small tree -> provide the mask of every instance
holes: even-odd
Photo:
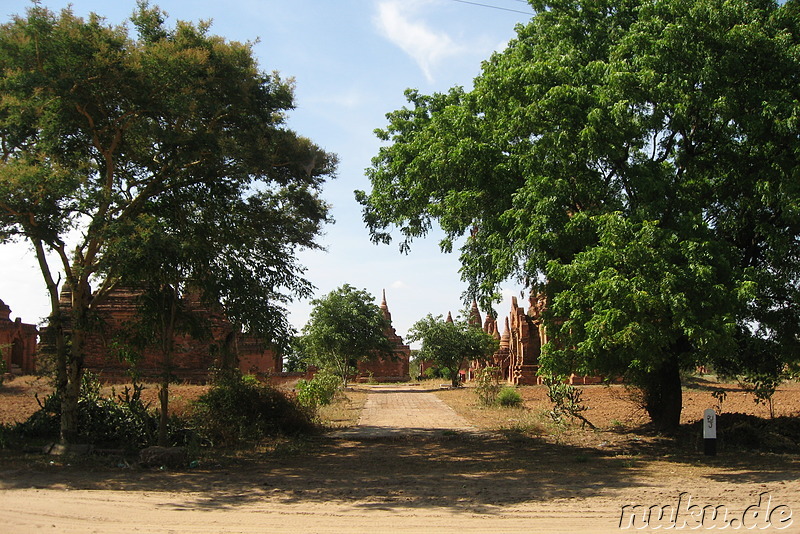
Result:
[[[392,348],[385,334],[389,324],[381,309],[374,303],[374,297],[365,290],[358,290],[346,284],[321,298],[312,301],[313,308],[309,321],[303,329],[304,336],[302,345],[309,355],[312,362],[322,368],[329,369],[341,379],[343,387],[347,384],[348,377],[356,372],[357,362],[383,356],[392,356]]]
[[[0,242],[26,239],[35,252],[50,300],[48,335],[52,340],[57,391],[61,404],[61,441],[73,442],[78,436],[77,404],[88,339],[95,325],[96,313],[118,286],[152,279],[127,269],[141,258],[139,245],[152,243],[151,235],[169,235],[179,244],[191,244],[190,262],[181,262],[185,274],[209,302],[220,303],[233,324],[262,337],[280,340],[291,332],[282,306],[294,297],[308,297],[312,290],[296,257],[297,249],[318,247],[314,240],[327,218],[327,206],[318,196],[322,181],[335,172],[336,158],[286,127],[286,112],[293,107],[293,83],[261,71],[250,44],[230,42],[209,33],[209,24],[180,22],[172,29],[165,24],[166,14],[142,1],[132,19],[138,36],[130,36],[126,26],[111,26],[95,13],[85,20],[66,9],[57,15],[34,2],[28,13],[0,26]],[[62,291],[71,300],[68,314],[61,306]],[[186,279],[162,281],[173,287]]]
[[[548,397],[553,404],[553,408],[549,413],[550,417],[557,423],[563,423],[566,417],[580,420],[582,428],[587,425],[594,430],[595,426],[581,413],[589,409],[583,402],[582,397],[582,390],[566,382],[566,377],[555,375],[544,375],[544,383],[548,389]]]
[[[718,366],[736,354],[743,371],[759,370],[762,353],[781,364],[798,365],[800,321],[796,306],[800,293],[800,241],[797,104],[800,97],[800,31],[797,2],[749,0],[663,0],[591,1],[531,0],[535,14],[505,49],[487,60],[469,92],[460,87],[427,96],[409,89],[408,106],[388,114],[388,126],[376,132],[382,144],[368,172],[373,190],[356,192],[374,242],[388,242],[397,228],[403,251],[438,224],[445,236],[440,245],[446,252],[461,242],[461,276],[486,308],[509,279],[547,295],[548,307],[543,317],[549,339],[538,362],[546,372],[559,375],[586,372],[623,377],[642,388],[646,410],[658,429],[677,430],[682,406],[680,372],[704,363]],[[745,349],[753,343],[764,347],[751,358]]]
[[[499,346],[499,341],[479,328],[472,327],[465,321],[460,321],[451,322],[443,320],[441,316],[434,317],[429,313],[426,317],[416,322],[409,332],[408,339],[413,342],[421,342],[422,346],[419,352],[420,357],[450,370],[450,379],[453,386],[458,386],[459,371],[467,360],[483,360],[498,350]]]
[[[283,370],[287,372],[306,372],[310,359],[304,346],[304,340],[303,336],[293,336],[286,347],[284,355]]]
[[[478,370],[476,378],[477,384],[475,390],[481,404],[485,406],[491,406],[497,401],[498,395],[501,389],[500,380],[500,372],[499,368],[490,366]]]

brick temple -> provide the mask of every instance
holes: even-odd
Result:
[[[208,377],[210,368],[221,365],[223,359],[234,363],[243,373],[277,373],[282,371],[282,357],[258,338],[241,332],[224,315],[220,309],[212,309],[202,304],[198,296],[190,294],[184,297],[184,306],[205,324],[209,335],[199,338],[186,334],[176,334],[174,340],[175,346],[172,365],[174,376],[179,380],[194,382],[204,382]],[[85,353],[85,368],[99,374],[103,380],[121,380],[127,377],[130,366],[115,355],[114,346],[125,339],[125,330],[136,320],[139,308],[138,299],[142,292],[136,289],[121,287],[114,290],[96,310],[98,327],[87,337]],[[136,368],[143,379],[157,378],[162,372],[162,354],[156,347],[143,350]],[[60,296],[62,312],[68,316],[71,305],[71,293],[66,285]]]
[[[530,305],[528,312],[519,306],[517,298],[512,296],[511,309],[505,320],[503,333],[500,335],[497,320],[488,314],[483,321],[477,303],[473,300],[468,321],[470,325],[482,329],[500,341],[500,347],[487,364],[499,368],[503,380],[516,385],[530,385],[542,383],[537,375],[542,344],[547,342],[546,332],[542,323],[543,300],[532,297],[528,300]],[[483,366],[478,362],[470,362],[466,375],[467,380],[473,378],[476,371]]]
[[[24,323],[18,316],[13,322],[10,318],[11,308],[0,299],[0,356],[4,362],[7,372],[17,375],[36,373],[36,357],[38,330],[35,325]]]
[[[503,379],[512,384],[519,385],[535,385],[543,383],[542,377],[538,376],[540,350],[549,340],[542,318],[546,308],[546,297],[542,294],[531,294],[527,312],[519,305],[516,297],[512,297],[510,314],[506,317],[502,336],[499,332],[497,321],[489,314],[482,321],[477,302],[473,301],[469,319],[471,325],[479,327],[500,341],[499,350],[490,358],[488,365],[499,368]],[[567,379],[570,384],[588,385],[603,383],[603,376],[586,376],[573,374]],[[476,371],[482,367],[481,362],[470,362],[466,374],[467,379],[473,378]]]
[[[392,325],[392,319],[386,300],[386,295],[384,289],[380,308],[388,324],[385,334],[394,348],[392,357],[379,357],[372,360],[359,362],[357,366],[358,372],[357,381],[375,380],[381,382],[400,382],[409,380],[410,347],[405,344]]]

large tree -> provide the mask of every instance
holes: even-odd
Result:
[[[441,315],[435,317],[430,314],[415,323],[409,332],[408,339],[413,342],[421,342],[421,347],[417,354],[419,358],[449,370],[449,377],[453,386],[459,386],[459,373],[461,369],[467,362],[476,360],[485,361],[499,349],[499,341],[479,327],[472,326],[466,320],[444,320]]]
[[[117,285],[156,278],[163,287],[192,282],[209,302],[220,303],[234,324],[270,339],[287,337],[289,329],[281,304],[296,295],[307,296],[311,290],[295,257],[297,247],[315,247],[314,238],[327,218],[327,207],[317,194],[324,179],[334,174],[336,158],[285,127],[285,114],[293,105],[292,83],[260,70],[249,44],[230,42],[209,33],[209,25],[179,21],[173,29],[166,26],[164,13],[141,2],[132,19],[139,35],[130,38],[126,26],[113,27],[93,13],[86,21],[65,10],[56,15],[38,4],[0,28],[0,239],[26,239],[34,249],[49,293],[52,308],[48,329],[56,345],[57,387],[62,406],[61,436],[64,441],[75,439],[77,402],[87,333],[92,329],[94,311]],[[70,316],[63,317],[58,299],[63,285],[71,299]],[[154,255],[159,242],[181,250],[170,257]],[[181,275],[169,281],[168,272]]]
[[[710,361],[731,372],[758,370],[774,374],[800,355],[800,315],[797,308],[800,243],[799,31],[800,3],[765,0],[531,0],[536,14],[505,50],[486,61],[470,92],[459,88],[429,96],[408,90],[409,107],[388,114],[389,126],[377,133],[385,142],[369,171],[373,191],[355,193],[364,208],[364,219],[376,241],[389,241],[392,226],[400,227],[403,248],[438,222],[446,233],[443,250],[466,235],[461,251],[462,273],[472,292],[489,305],[500,283],[511,278],[548,297],[545,318],[552,342],[545,346],[540,363],[549,373],[592,372],[624,376],[644,388],[646,408],[656,425],[667,430],[678,425],[681,406],[679,370]]]
[[[311,302],[312,308],[308,323],[303,327],[302,349],[316,366],[328,369],[341,378],[342,384],[346,385],[348,377],[356,373],[358,362],[382,357],[389,358],[393,357],[393,348],[386,335],[390,325],[381,308],[374,303],[374,298],[367,290],[359,290],[346,283],[326,295]]]

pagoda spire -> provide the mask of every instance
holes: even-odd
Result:
[[[503,347],[508,348],[510,345],[510,337],[511,339],[509,320],[507,316],[505,319],[505,326],[504,331],[500,339],[500,347],[503,348]]]
[[[386,300],[386,294],[384,288],[382,291],[382,301],[380,307],[381,310],[385,319],[391,324],[392,319],[388,307]]]
[[[469,325],[478,328],[482,328],[482,321],[480,313],[476,299],[473,299],[472,306],[470,311],[469,322],[468,320]]]

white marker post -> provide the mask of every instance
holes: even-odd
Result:
[[[705,455],[712,456],[716,456],[717,421],[715,409],[707,409],[704,411],[703,424],[704,450]]]

